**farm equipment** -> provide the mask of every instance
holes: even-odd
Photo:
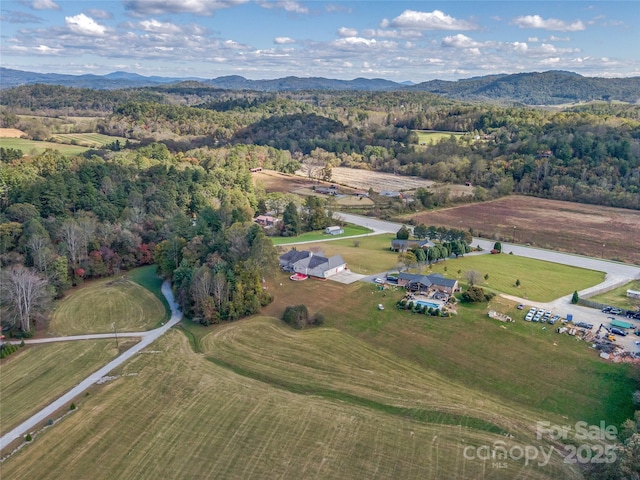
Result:
[[[600,338],[599,335],[600,332],[603,328],[606,332],[605,338],[610,341],[612,342],[616,341],[616,339],[612,332],[611,332],[609,328],[602,324],[601,323],[596,333],[596,338]]]

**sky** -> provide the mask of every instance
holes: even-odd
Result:
[[[250,79],[270,79],[288,76],[333,78],[349,80],[359,77],[418,82],[436,79],[451,80],[492,74],[558,70],[567,70],[587,76],[610,77],[640,76],[640,4],[637,0],[596,2],[580,1],[323,1],[273,0],[113,0],[109,1],[3,0],[0,4],[0,67],[44,73],[97,74],[124,71],[149,76],[214,78],[229,75],[240,75]]]

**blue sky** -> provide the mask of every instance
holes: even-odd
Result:
[[[569,70],[588,76],[623,77],[640,75],[640,3],[633,1],[586,2],[582,1],[366,1],[226,0],[115,0],[109,1],[1,0],[0,66],[37,72],[104,74],[119,70],[146,75],[211,78],[226,75],[240,75],[252,79],[277,78],[290,75],[351,79],[359,77],[419,82],[438,78],[449,80],[489,74],[557,70]]]

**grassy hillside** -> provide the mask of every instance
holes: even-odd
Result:
[[[23,348],[0,362],[1,369],[0,398],[0,433],[6,433],[74,386],[81,380],[113,358],[117,353],[115,343],[111,340],[100,340],[98,341],[66,342],[28,346]]]
[[[26,154],[39,154],[48,149],[57,150],[64,155],[79,155],[86,151],[89,147],[78,145],[69,145],[51,142],[32,140],[17,138],[2,138],[1,143],[2,147],[22,150]]]
[[[545,468],[512,461],[508,469],[492,469],[484,461],[463,459],[464,445],[479,446],[506,438],[478,429],[428,423],[405,416],[336,399],[295,393],[279,386],[238,374],[227,368],[221,367],[192,352],[186,338],[174,330],[153,345],[154,355],[138,355],[124,367],[122,373],[138,373],[97,387],[78,403],[78,411],[4,463],[3,474],[10,478],[85,478],[89,471],[93,480],[120,478],[194,478],[207,479],[284,478],[361,479],[384,478],[511,479],[525,471],[528,479],[561,479],[580,478],[571,465],[563,464],[557,456]],[[506,441],[513,444],[531,441],[531,436],[524,433]],[[366,355],[374,372],[378,370],[377,356]],[[227,342],[235,336],[228,331]]]
[[[312,313],[323,312],[328,325],[413,363],[433,373],[471,389],[498,398],[509,407],[535,410],[542,417],[559,415],[574,421],[582,420],[598,423],[601,419],[617,425],[634,414],[630,399],[639,379],[638,370],[628,365],[605,363],[585,344],[572,337],[558,335],[551,329],[542,330],[540,325],[521,321],[506,325],[487,317],[488,304],[461,308],[458,315],[449,319],[430,317],[395,310],[395,302],[404,294],[400,291],[379,291],[374,285],[359,283],[346,286],[329,282],[292,282],[286,279],[274,286],[276,300],[264,310],[270,315],[280,318],[287,304],[304,303]],[[517,318],[515,304],[496,296],[490,307]],[[383,312],[377,309],[379,302],[385,306]]]
[[[50,327],[50,332],[57,335],[76,335],[80,334],[112,332],[115,327],[119,331],[141,331],[150,329],[166,319],[167,315],[165,307],[152,292],[137,284],[125,278],[116,277],[88,282],[59,303],[52,316]]]

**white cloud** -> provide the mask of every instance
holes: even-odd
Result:
[[[527,41],[530,43],[535,43],[539,42],[539,38],[537,37],[528,37]]]
[[[442,46],[448,47],[461,48],[475,48],[483,46],[481,43],[475,41],[469,37],[462,34],[456,34],[458,35],[444,37],[442,41]]]
[[[91,18],[82,13],[75,16],[69,17],[65,17],[65,21],[68,28],[73,32],[80,35],[95,36],[100,36],[104,35],[107,29],[106,27],[99,24]]]
[[[545,59],[544,59],[540,61],[540,64],[545,65],[555,65],[559,63],[560,62],[560,58],[558,57],[553,57]]]
[[[548,38],[549,41],[562,42],[567,42],[571,40],[570,37],[558,37],[554,35],[553,35]]]
[[[92,18],[105,19],[109,19],[113,18],[111,12],[99,9],[90,9],[86,11]]]
[[[569,23],[562,20],[550,18],[548,19],[544,19],[538,15],[529,15],[527,16],[521,16],[514,19],[512,23],[522,28],[533,28],[557,31],[580,31],[586,28],[583,22],[579,20]]]
[[[137,15],[158,15],[168,13],[191,13],[203,15],[209,15],[215,10],[232,7],[241,4],[245,3],[249,0],[124,0],[125,9]]]
[[[31,7],[35,10],[61,10],[60,6],[53,1],[51,0],[34,0],[31,5]]]
[[[258,5],[259,5],[263,8],[271,9],[274,8],[281,8],[288,12],[292,13],[305,14],[309,13],[309,9],[298,2],[294,0],[281,0],[271,1],[264,0],[258,1]]]
[[[161,33],[178,33],[182,31],[180,27],[174,24],[170,23],[159,22],[158,20],[152,19],[150,20],[146,20],[139,22],[139,27],[143,30],[148,32]]]
[[[58,49],[51,48],[45,45],[40,45],[34,49],[40,53],[49,54],[57,53]]]
[[[400,30],[378,29],[366,29],[362,31],[362,35],[366,37],[396,38],[419,38],[423,36],[422,32],[415,30]]]
[[[373,46],[378,42],[374,39],[367,39],[359,37],[346,37],[348,38],[339,39],[334,41],[333,44],[337,46]]]
[[[338,35],[342,37],[354,37],[358,35],[358,30],[353,28],[341,27],[340,27],[337,32]]]
[[[471,23],[464,20],[458,20],[438,10],[431,12],[422,12],[410,10],[405,10],[401,15],[392,20],[391,25],[398,28],[407,28],[423,30],[475,30],[477,27]]]
[[[342,5],[331,4],[326,6],[325,7],[325,11],[328,13],[349,13],[353,12],[351,8],[342,6]]]
[[[528,50],[528,44],[525,42],[513,42],[512,45],[514,50],[520,52],[524,53],[525,52]]]
[[[287,44],[291,44],[296,42],[295,40],[289,37],[278,37],[274,38],[274,43],[277,44],[282,45]]]

